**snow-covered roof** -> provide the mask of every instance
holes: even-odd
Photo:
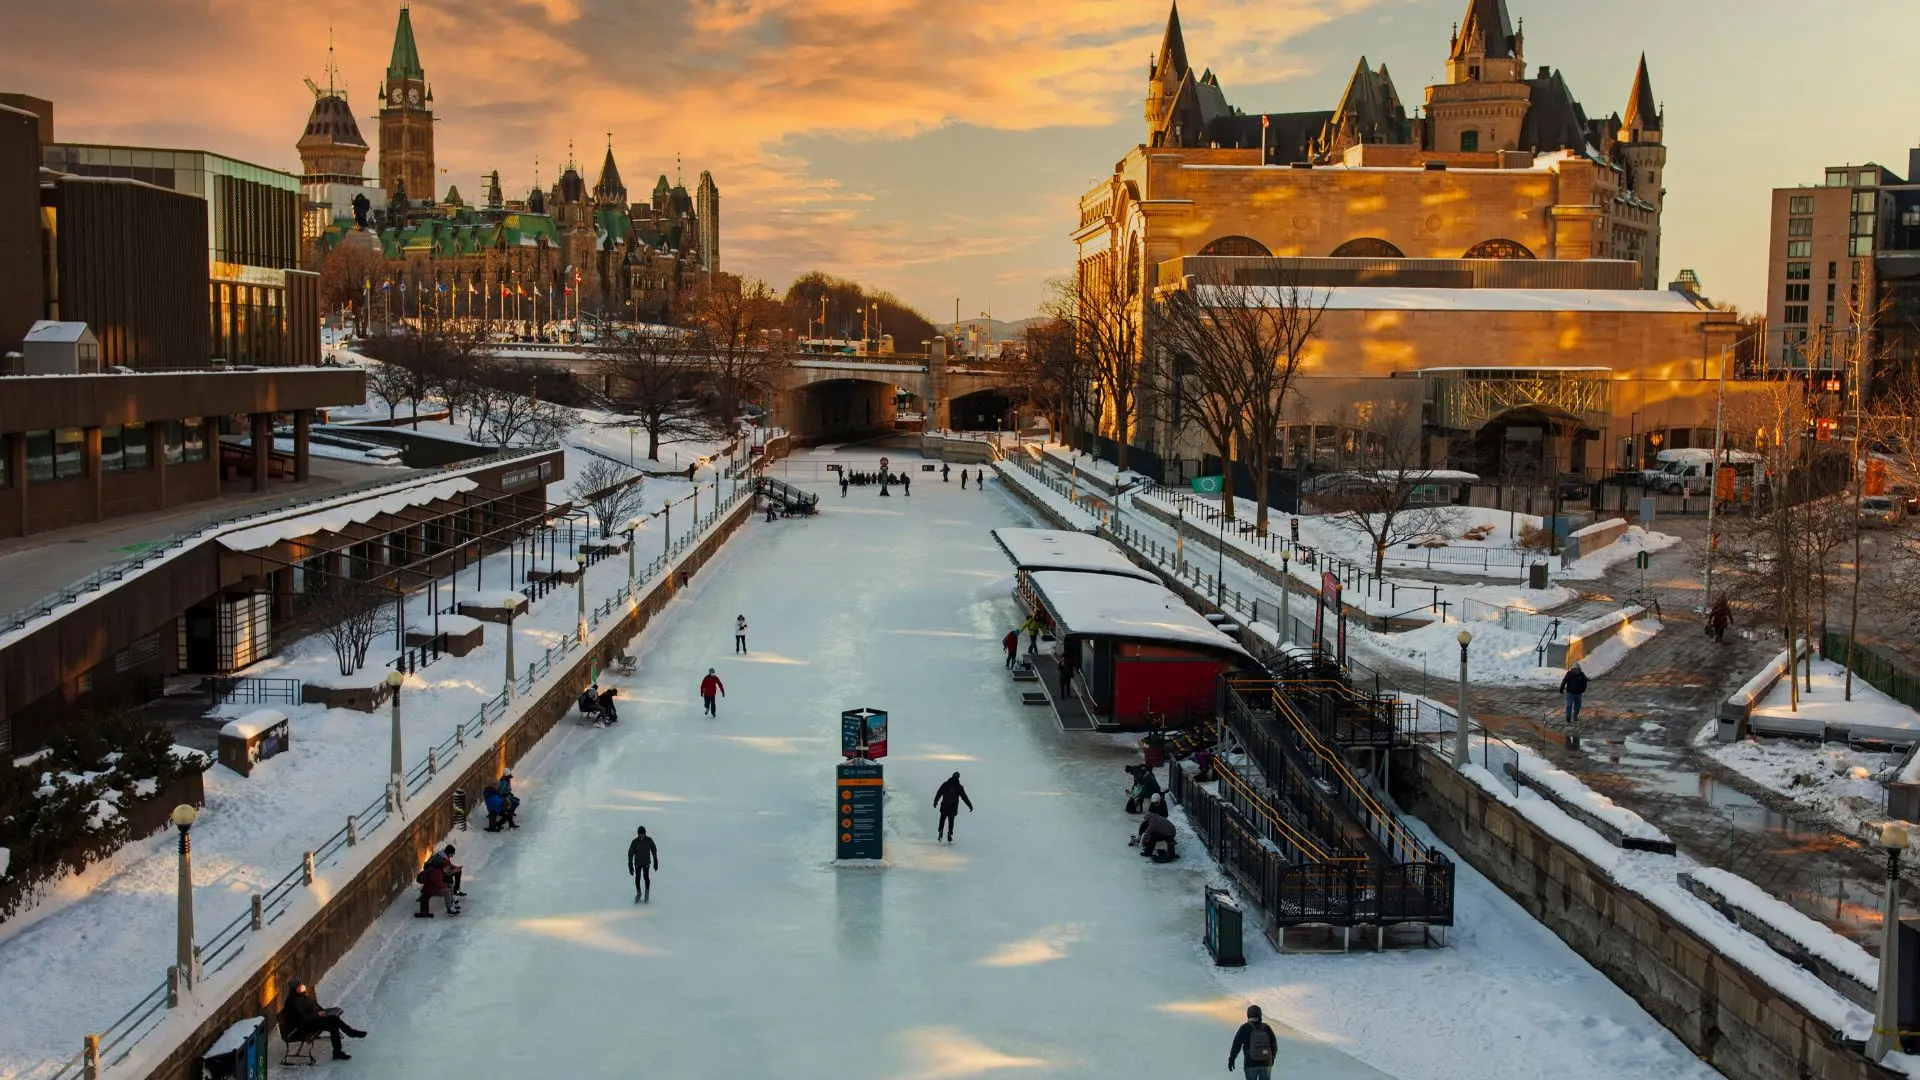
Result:
[[[1252,656],[1163,585],[1122,577],[1066,571],[1041,571],[1030,574],[1034,588],[1064,635],[1120,638],[1194,648],[1201,648],[1251,662]]]
[[[1342,286],[1312,291],[1332,310],[1532,311],[1565,311],[1674,313],[1699,313],[1700,305],[1680,293],[1664,290],[1433,288]],[[1241,306],[1273,299],[1276,290],[1261,286],[1211,285],[1196,287],[1205,305],[1217,307]]]
[[[1081,532],[1024,528],[1000,528],[992,531],[993,536],[1018,569],[1031,571],[1050,570],[1130,577],[1158,584],[1159,580],[1156,575],[1135,565],[1112,543],[1102,538]]]
[[[22,340],[28,342],[74,343],[92,338],[87,322],[41,320],[35,322]]]
[[[272,709],[257,709],[223,725],[221,735],[243,738],[252,738],[287,719],[283,713]]]
[[[407,488],[376,497],[272,522],[219,537],[219,542],[228,549],[236,551],[251,551],[269,547],[282,541],[304,537],[323,532],[341,532],[349,525],[367,522],[379,516],[453,497],[478,488],[478,482],[465,476]]]

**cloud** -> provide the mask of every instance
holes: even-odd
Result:
[[[436,158],[445,184],[476,185],[481,173],[498,168],[509,191],[523,194],[535,179],[551,184],[569,148],[594,180],[608,131],[629,188],[647,191],[654,175],[711,170],[723,192],[723,249],[729,266],[776,280],[816,266],[887,282],[887,272],[945,260],[979,260],[983,282],[1036,239],[1058,243],[1070,223],[1057,190],[1002,220],[1003,205],[928,206],[907,189],[879,198],[855,177],[828,176],[791,148],[803,139],[906,140],[959,123],[1004,132],[1103,126],[1138,119],[1147,58],[1157,49],[1166,14],[1165,0],[1056,0],[1039,9],[1029,0],[507,0],[493,4],[426,2],[412,6],[416,40],[436,98]],[[12,11],[0,61],[20,90],[55,99],[61,138],[202,147],[289,170],[310,101],[297,73],[321,74],[329,30],[365,136],[376,143],[376,92],[389,56],[397,6],[389,0],[344,0],[318,8],[229,0],[70,0]],[[1205,54],[1229,86],[1270,81],[1292,70],[1279,52],[1287,39],[1372,0],[1209,0],[1182,13],[1195,62]]]

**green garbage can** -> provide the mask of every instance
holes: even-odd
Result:
[[[1205,918],[1204,943],[1217,966],[1242,966],[1245,962],[1242,947],[1243,916],[1241,908],[1227,890],[1207,887],[1205,891]]]

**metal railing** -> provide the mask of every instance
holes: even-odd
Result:
[[[301,700],[301,681],[296,679],[267,678],[248,676],[239,677],[223,676],[210,676],[203,681],[211,702],[215,706],[228,703],[246,705],[278,704],[297,705]]]
[[[287,914],[298,897],[306,894],[319,870],[333,864],[389,820],[405,812],[389,787],[345,821],[342,827],[302,855],[301,862],[267,890],[250,898],[249,908],[208,935],[196,948],[200,979],[225,969],[246,950],[254,935]],[[169,1009],[179,1004],[180,975],[172,966],[161,984],[116,1020],[84,1038],[81,1051],[48,1071],[42,1069],[26,1074],[36,1080],[79,1080],[123,1062],[134,1046],[154,1030]],[[483,703],[472,717],[459,723],[407,771],[402,782],[409,797],[425,790],[440,771],[459,760],[468,744],[506,717],[513,697],[527,695],[561,660],[585,647],[578,637],[570,634],[528,666],[528,675]],[[675,559],[706,539],[707,532],[750,491],[743,488],[729,496],[671,545],[670,550],[650,561],[644,575],[636,574],[633,587],[622,584],[611,597],[589,611],[593,630],[645,587],[673,568]]]
[[[1449,762],[1453,759],[1458,710],[1426,697],[1416,699],[1414,711],[1405,730],[1409,739],[1417,745]],[[1521,784],[1519,754],[1511,744],[1468,717],[1468,751],[1470,761],[1483,767],[1517,798]]]
[[[401,478],[377,480],[332,490],[322,495],[299,495],[276,501],[247,513],[213,522],[193,531],[173,534],[148,543],[142,550],[89,575],[72,584],[0,616],[0,634],[17,630],[65,605],[113,584],[194,542],[209,539],[242,523],[299,510],[308,506],[364,495],[379,490],[434,482],[439,477],[414,471]],[[504,450],[443,466],[440,472],[457,472],[554,451],[558,445]]]

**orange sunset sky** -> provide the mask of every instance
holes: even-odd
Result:
[[[728,267],[784,285],[796,273],[818,268],[892,290],[938,320],[987,308],[1006,319],[1030,315],[1047,279],[1070,267],[1074,200],[1140,136],[1145,70],[1168,16],[1164,0],[426,0],[412,7],[421,57],[436,94],[438,164],[469,199],[481,192],[480,174],[497,167],[512,193],[552,181],[571,143],[591,183],[610,131],[627,186],[642,192],[681,158],[688,181],[711,169],[723,193],[723,256]],[[1663,279],[1692,266],[1712,296],[1750,307],[1763,303],[1768,188],[1816,181],[1823,164],[1876,160],[1902,174],[1920,126],[1911,116],[1913,56],[1920,6],[1904,0],[1833,0],[1816,19],[1808,5],[1786,0],[1508,0],[1525,25],[1527,62],[1559,67],[1592,116],[1623,109],[1636,57],[1647,51],[1656,95],[1665,103],[1670,154]],[[0,43],[0,88],[54,98],[61,139],[198,147],[297,172],[294,144],[312,101],[301,76],[323,81],[329,31],[365,137],[374,142],[374,94],[388,59],[398,3],[378,0],[301,5],[275,0],[3,0],[9,32]],[[1388,66],[1409,106],[1442,71],[1449,30],[1467,0],[1184,0],[1182,11],[1192,63],[1218,71],[1230,101],[1248,111],[1330,108],[1360,54]]]

